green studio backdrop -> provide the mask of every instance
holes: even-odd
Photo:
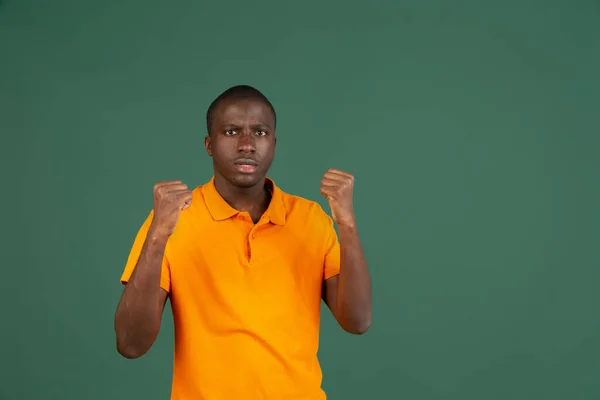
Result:
[[[364,337],[344,334],[324,308],[319,356],[324,373],[323,386],[331,399],[492,400],[595,400],[600,398],[600,221],[599,138],[600,4],[596,1],[486,1],[292,2],[142,1],[30,1],[4,0],[0,5],[0,129],[2,140],[2,328],[0,332],[0,398],[4,400],[45,400],[168,399],[171,384],[173,340],[172,314],[167,306],[161,333],[151,352],[138,360],[126,360],[116,353],[112,318],[122,289],[118,281],[135,234],[152,205],[152,184],[158,180],[181,179],[194,188],[211,178],[211,163],[203,147],[205,111],[212,99],[227,87],[242,83],[256,86],[272,100],[278,112],[278,149],[270,176],[286,191],[315,200],[329,210],[319,191],[319,179],[329,166],[346,170],[356,175],[355,204],[359,227],[374,282],[374,324]]]

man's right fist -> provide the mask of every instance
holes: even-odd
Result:
[[[159,182],[154,185],[154,212],[153,227],[160,232],[171,235],[175,229],[179,216],[180,212],[190,206],[192,201],[192,192],[188,189],[187,185],[183,184],[180,180],[167,181]]]

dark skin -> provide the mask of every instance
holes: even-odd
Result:
[[[136,266],[122,294],[116,313],[114,322],[117,342],[117,349],[125,358],[136,358],[146,353],[154,342],[159,332],[161,319],[168,295],[168,292],[160,287],[161,267],[165,249],[168,239],[173,232],[180,212],[191,204],[192,196],[187,186],[180,181],[168,181],[155,184],[154,189],[154,216]]]
[[[372,293],[370,276],[359,238],[353,207],[352,197],[354,182],[354,177],[346,172],[330,168],[324,175],[321,181],[321,193],[328,201],[332,212],[332,216],[338,227],[340,247],[340,274],[325,280],[323,287],[323,299],[341,327],[349,333],[362,334],[367,331],[371,324],[372,306]]]
[[[212,157],[215,177],[215,185],[218,191],[227,203],[237,210],[248,212],[255,224],[268,207],[270,199],[268,192],[265,187],[265,176],[270,167],[274,157],[276,144],[274,115],[268,106],[259,100],[225,100],[217,108],[214,113],[210,134],[205,137],[205,147],[208,155]],[[247,159],[255,162],[255,171],[246,173],[240,172],[236,167],[236,162],[241,159]]]
[[[238,100],[230,99],[221,102],[214,112],[210,133],[205,139],[206,151],[213,161],[216,188],[223,198],[235,209],[248,212],[256,224],[270,204],[270,193],[265,186],[266,175],[274,158],[276,144],[275,129],[275,119],[270,107],[259,99]],[[135,269],[123,292],[115,317],[115,327],[118,351],[126,358],[138,358],[150,349],[158,334],[168,293],[159,286],[162,260],[167,241],[174,229],[180,212],[189,206],[192,192],[180,181],[157,182],[154,189],[154,217]],[[338,226],[341,252],[341,263],[340,274],[325,280],[323,284],[323,299],[344,331],[360,335],[368,330],[371,322],[371,283],[367,265],[360,244],[352,203],[354,178],[351,174],[330,168],[321,179],[321,193],[328,199],[334,220]]]

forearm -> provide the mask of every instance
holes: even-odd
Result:
[[[134,358],[141,356],[151,347],[159,332],[162,312],[166,295],[160,287],[161,269],[166,243],[168,238],[163,235],[157,234],[151,229],[144,244],[137,264],[124,290],[116,312],[115,321],[115,327],[118,351],[125,357]]]
[[[338,281],[336,305],[339,322],[346,331],[357,333],[363,333],[370,327],[372,312],[372,299],[371,280],[366,261],[362,250],[356,225],[338,225],[339,231],[341,254],[341,266]]]

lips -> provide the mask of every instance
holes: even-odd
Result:
[[[258,167],[258,162],[252,159],[239,159],[234,162],[237,170],[242,173],[252,173],[256,171]]]

